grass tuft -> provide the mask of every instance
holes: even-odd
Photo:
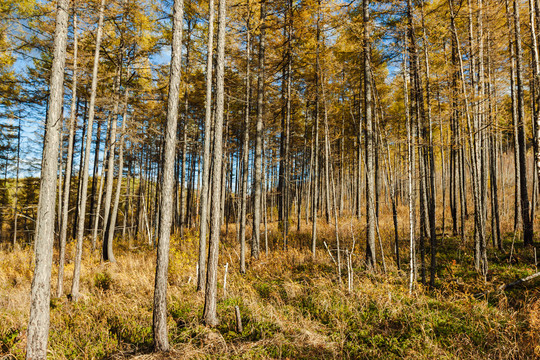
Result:
[[[447,237],[441,241],[437,285],[434,290],[419,285],[411,296],[408,291],[407,269],[396,270],[391,254],[391,240],[385,241],[387,274],[365,272],[362,255],[353,256],[354,288],[348,292],[346,270],[342,269],[343,284],[339,282],[336,267],[321,246],[315,261],[305,247],[309,240],[309,228],[303,227],[302,232],[292,238],[289,251],[273,250],[267,258],[263,253],[260,260],[249,262],[247,274],[239,274],[238,251],[233,230],[222,243],[219,268],[218,315],[221,323],[213,330],[201,325],[204,297],[196,291],[197,234],[189,232],[182,238],[172,237],[169,276],[168,320],[170,339],[173,349],[170,354],[152,354],[152,308],[155,261],[154,249],[140,243],[135,250],[120,246],[117,252],[117,264],[101,263],[99,256],[86,249],[81,278],[81,299],[74,304],[65,297],[51,299],[50,359],[114,359],[219,358],[242,359],[357,359],[370,358],[393,359],[477,359],[482,358],[515,359],[540,357],[540,296],[533,283],[502,293],[496,290],[498,286],[537,271],[532,264],[530,250],[516,247],[509,262],[509,252],[490,249],[490,274],[487,282],[474,271],[471,260],[465,253],[470,244],[462,244],[460,238]],[[23,359],[32,273],[31,248],[0,253],[4,260],[0,268],[0,359]],[[351,248],[350,224],[345,221],[341,238],[343,248]],[[282,249],[276,224],[269,232],[272,249]],[[334,247],[331,226],[322,224],[321,231],[330,247]],[[236,333],[235,305],[240,308],[243,331]],[[70,286],[73,266],[68,255],[65,284]],[[225,263],[229,263],[226,294],[222,286]],[[388,229],[381,227],[382,239],[392,239]],[[356,254],[363,254],[359,248],[357,235]],[[55,267],[52,288],[56,289]],[[403,257],[407,254],[404,240]],[[480,291],[486,295],[475,297]]]

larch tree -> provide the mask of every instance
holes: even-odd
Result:
[[[180,87],[182,38],[184,5],[183,0],[175,0],[173,11],[173,28],[172,53],[170,69],[169,92],[167,110],[167,119],[165,133],[165,147],[163,155],[162,185],[161,192],[160,212],[161,216],[159,229],[154,295],[153,328],[154,350],[159,351],[169,351],[169,346],[167,324],[167,279],[169,259],[170,236],[173,217],[174,166],[176,143]]]
[[[253,213],[253,231],[251,251],[251,256],[255,259],[259,259],[260,231],[261,218],[262,212],[261,205],[263,181],[262,170],[263,127],[264,108],[265,88],[265,49],[266,5],[266,0],[261,0],[260,7],[260,27],[259,44],[258,63],[257,86],[257,114],[255,138],[254,180]]]
[[[518,147],[519,177],[515,180],[519,182],[519,187],[521,215],[523,230],[523,241],[526,246],[531,246],[533,242],[533,224],[530,215],[530,210],[527,182],[527,169],[526,150],[525,127],[524,123],[525,119],[524,101],[523,60],[523,55],[520,20],[520,9],[518,0],[513,0],[514,11],[513,12],[515,44],[516,72],[517,108],[517,133]]]
[[[77,87],[78,71],[77,67],[78,53],[78,31],[76,1],[73,1],[73,69],[71,95],[72,96],[70,110],[68,144],[67,159],[64,182],[62,210],[62,217],[60,235],[59,264],[58,269],[58,274],[57,297],[61,297],[63,294],[64,268],[65,258],[65,251],[67,238],[69,207],[69,203],[71,180],[73,154],[75,131],[77,119]]]
[[[246,223],[247,201],[247,187],[249,167],[249,140],[250,108],[251,80],[250,76],[251,36],[251,9],[249,0],[246,3],[247,8],[246,31],[246,74],[245,78],[246,86],[244,124],[243,132],[244,132],[242,148],[242,174],[240,216],[240,243],[241,247],[240,258],[240,272],[246,273],[245,254]]]
[[[37,226],[34,249],[35,249],[35,265],[31,291],[30,315],[27,333],[26,359],[31,360],[46,359],[50,320],[50,286],[53,250],[56,192],[56,174],[58,166],[58,152],[62,122],[62,112],[64,84],[64,71],[66,55],[69,11],[69,0],[59,0],[57,4],[56,23],[53,50],[53,58],[50,81],[50,96],[47,117],[43,151]]]
[[[207,242],[209,206],[210,167],[211,161],[211,156],[210,152],[212,143],[212,102],[213,56],[214,22],[214,0],[209,0],[208,37],[208,41],[206,65],[206,93],[205,108],[204,131],[202,182],[200,204],[199,244],[198,264],[197,285],[197,291],[204,291],[206,283],[206,278]]]
[[[214,134],[214,146],[213,153],[211,214],[210,221],[211,225],[210,232],[205,294],[205,302],[203,315],[203,319],[206,325],[212,327],[217,326],[219,322],[217,315],[217,284],[219,251],[221,220],[221,197],[226,195],[222,193],[223,134],[224,110],[224,100],[225,96],[224,91],[225,55],[226,23],[226,18],[227,4],[226,0],[219,0],[218,25],[217,59],[216,84],[216,100]]]
[[[99,63],[100,59],[100,51],[104,16],[105,0],[101,0],[99,7],[98,23],[97,27],[95,47],[92,75],[92,79],[88,115],[86,140],[83,163],[80,194],[78,207],[79,209],[78,214],[79,214],[77,226],[77,239],[75,255],[75,263],[71,291],[72,300],[76,301],[80,295],[80,283],[81,263],[83,248],[87,196],[88,190],[89,168],[93,124],[95,115],[95,106],[97,91]]]
[[[375,148],[374,137],[372,87],[373,89],[371,70],[370,20],[369,13],[369,0],[363,0],[362,6],[364,27],[363,32],[363,39],[364,43],[363,54],[363,62],[364,82],[363,86],[364,106],[364,119],[366,170],[366,222],[367,226],[366,237],[366,261],[371,269],[376,270],[376,259],[375,230],[377,222],[375,208],[375,182],[374,159]]]

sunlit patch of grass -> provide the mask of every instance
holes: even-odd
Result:
[[[152,306],[155,269],[155,253],[153,247],[139,243],[134,250],[124,246],[117,247],[117,264],[101,263],[99,256],[85,249],[81,281],[82,298],[74,304],[65,297],[51,300],[51,326],[49,346],[51,359],[154,358],[216,358],[249,359],[287,358],[302,359],[326,358],[333,359],[382,358],[386,359],[523,358],[540,356],[540,313],[539,296],[532,283],[505,293],[497,291],[498,286],[534,272],[530,250],[516,246],[510,263],[507,237],[504,251],[490,249],[490,274],[487,281],[474,270],[471,254],[472,244],[450,235],[440,242],[438,275],[435,289],[419,285],[411,296],[408,290],[406,241],[402,241],[402,272],[397,271],[392,250],[393,235],[390,220],[381,228],[388,270],[387,274],[369,272],[364,269],[362,228],[358,220],[340,219],[342,248],[352,248],[352,228],[356,238],[354,264],[354,289],[348,292],[345,262],[342,267],[342,283],[338,281],[337,268],[321,245],[315,260],[308,249],[310,228],[303,223],[300,234],[291,235],[288,251],[284,251],[277,223],[270,226],[271,250],[268,257],[263,250],[259,261],[248,260],[248,273],[239,274],[239,246],[235,243],[234,224],[230,227],[228,237],[223,239],[220,251],[218,306],[219,325],[214,329],[205,328],[201,322],[205,296],[196,292],[197,233],[188,231],[183,238],[172,237],[169,274],[168,321],[172,354],[152,354]],[[21,359],[24,355],[30,284],[32,276],[31,248],[0,254],[5,261],[0,265],[0,352]],[[320,239],[325,239],[331,249],[335,248],[334,226],[322,223]],[[240,308],[243,332],[236,332],[235,305]],[[72,268],[69,257],[65,288],[69,290]],[[226,293],[223,288],[224,264],[229,263]],[[53,272],[53,291],[57,284]]]

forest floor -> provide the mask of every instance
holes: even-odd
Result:
[[[83,297],[74,304],[65,297],[51,299],[49,359],[155,359],[198,358],[272,359],[398,359],[503,359],[540,358],[540,279],[505,292],[499,291],[499,286],[536,272],[533,252],[516,244],[512,250],[512,233],[506,234],[503,252],[489,248],[490,271],[486,280],[478,275],[472,265],[472,244],[447,236],[441,240],[437,281],[434,290],[419,283],[411,296],[408,289],[408,248],[406,239],[401,240],[402,271],[397,269],[391,243],[393,229],[390,224],[380,224],[386,252],[387,274],[366,272],[362,255],[353,256],[354,280],[352,291],[348,292],[347,267],[343,266],[342,284],[338,280],[336,267],[321,243],[315,262],[309,250],[310,230],[304,225],[299,234],[292,230],[289,251],[275,250],[248,265],[248,272],[244,276],[238,272],[238,248],[233,225],[221,246],[218,311],[221,322],[216,329],[208,329],[201,324],[204,296],[196,292],[195,278],[198,243],[196,234],[187,232],[182,239],[174,237],[172,242],[169,283],[169,332],[173,351],[167,354],[153,354],[151,333],[155,254],[150,246],[138,243],[136,248],[129,249],[121,240],[116,242],[117,264],[101,263],[98,256],[85,249],[81,284]],[[32,268],[32,249],[28,247],[21,250],[0,252],[0,359],[24,359]],[[321,221],[319,238],[335,248],[334,227]],[[340,224],[343,248],[351,249],[352,241],[350,219]],[[69,244],[65,285],[68,291],[71,283],[73,244]],[[269,238],[272,248],[282,247],[276,227],[270,227]],[[239,305],[244,331],[236,333],[234,307]],[[363,254],[364,240],[362,232],[357,230],[355,254]],[[229,264],[226,291],[223,286],[225,262]],[[56,287],[56,266],[53,272],[53,295]]]

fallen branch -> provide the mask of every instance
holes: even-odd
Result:
[[[328,246],[324,240],[323,243],[328,252],[328,254],[329,254],[331,258],[335,265],[336,264],[337,266],[337,263],[335,259],[331,253],[329,248],[328,247]]]
[[[540,276],[540,272],[538,272],[536,273],[531,275],[524,278],[522,278],[513,282],[509,284],[503,285],[499,287],[499,290],[504,291],[524,283],[529,281]]]
[[[520,279],[508,284],[504,284],[498,287],[499,292],[500,291],[505,291],[534,279],[535,278],[540,277],[540,272],[536,273]],[[479,293],[472,295],[476,298],[480,298],[486,295],[492,291],[484,291],[486,292]]]

